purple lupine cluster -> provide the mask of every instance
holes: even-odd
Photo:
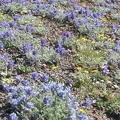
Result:
[[[33,72],[32,75],[32,79],[34,80],[38,80],[39,78],[39,76],[37,72]]]
[[[11,113],[9,116],[9,120],[18,120],[18,117],[16,113]]]
[[[32,24],[28,24],[26,27],[26,31],[31,33],[32,32],[34,31],[34,25]]]
[[[8,55],[10,55],[6,52],[4,52],[0,59],[6,61],[8,59]]]
[[[30,102],[27,102],[27,106],[26,104],[27,108],[33,109],[32,108],[34,107],[34,103]]]
[[[42,47],[46,47],[47,45],[47,40],[45,38],[41,38],[41,45]]]
[[[113,25],[112,23],[111,28],[115,34],[117,32],[118,28],[114,23]]]
[[[68,115],[69,120],[77,120],[76,114],[76,110],[74,108],[70,108]]]
[[[32,47],[30,43],[27,43],[23,44],[23,50],[25,53],[29,52],[32,48]]]
[[[18,74],[15,78],[15,80],[18,84],[19,83],[22,81],[22,77],[19,75]]]
[[[62,42],[58,41],[57,46],[55,49],[55,51],[61,55],[62,56],[64,56],[66,53],[66,49],[62,46]]]
[[[89,107],[92,105],[92,101],[90,99],[86,99],[86,100],[83,104],[84,106]]]
[[[120,70],[120,60],[118,60],[118,67]]]
[[[14,67],[14,61],[13,60],[9,60],[8,62],[8,66],[7,64],[8,68],[10,68],[10,69]]]
[[[48,105],[52,104],[52,101],[50,96],[46,96],[46,98],[45,96],[43,100],[44,104]]]
[[[65,41],[66,41],[70,38],[72,38],[73,34],[72,36],[72,32],[68,31],[67,31],[63,33],[63,37],[62,40]]]
[[[0,41],[0,50],[3,50],[4,46],[2,41]]]
[[[44,82],[48,82],[49,80],[49,75],[47,74],[43,74],[41,81]]]
[[[105,75],[109,73],[109,69],[107,64],[105,64],[104,66],[103,64],[102,71],[104,75]]]

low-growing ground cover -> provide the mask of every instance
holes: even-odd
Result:
[[[120,78],[120,8],[120,2],[112,0],[96,0],[92,1],[86,0],[85,1],[79,0],[1,0],[0,3],[0,80],[0,111],[0,119],[17,120],[94,120],[119,120],[120,116],[120,94],[119,90]]]

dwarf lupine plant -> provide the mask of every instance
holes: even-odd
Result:
[[[32,81],[38,81],[38,73],[33,71],[32,76],[31,82],[27,80],[22,80],[21,76],[16,76],[15,81],[20,84],[16,87],[17,86],[11,86],[7,84],[4,84],[3,86],[4,92],[5,90],[8,94],[6,100],[10,103],[11,107],[12,110],[10,115],[9,116],[9,120],[13,120],[17,119],[28,120],[32,119],[39,120],[48,120],[46,119],[55,120],[63,120],[61,119],[68,120],[82,120],[81,117],[82,115],[79,110],[80,109],[80,105],[77,101],[76,103],[76,98],[72,93],[70,86],[64,86],[63,84],[54,82],[53,81],[49,81],[49,76],[46,74],[44,74],[41,81],[43,81],[39,85],[33,82]],[[86,99],[85,106],[91,106],[91,101]],[[89,120],[89,117],[84,113],[85,118],[86,116],[86,120]]]

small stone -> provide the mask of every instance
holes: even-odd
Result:
[[[115,86],[113,87],[118,89],[120,87],[116,85],[113,85]]]

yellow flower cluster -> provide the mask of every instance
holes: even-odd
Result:
[[[84,109],[79,109],[79,110],[80,113],[84,113],[85,112]]]
[[[47,16],[45,14],[37,17],[40,19],[41,19]]]
[[[110,38],[109,36],[105,36],[104,34],[99,34],[99,37],[101,37],[106,40],[112,42],[116,41],[115,40],[115,39]]]
[[[0,14],[0,18],[4,18],[4,16],[1,12]]]
[[[89,74],[89,71],[88,70],[84,70],[84,73]]]
[[[82,79],[81,82],[84,83],[85,81],[86,80]]]
[[[107,18],[105,17],[104,16],[101,20],[101,22],[107,22]]]
[[[98,70],[96,70],[98,69],[94,70],[91,72],[98,73]]]
[[[52,66],[51,69],[54,70],[58,68],[58,66]]]
[[[92,42],[90,43],[95,44],[95,41],[93,41],[84,37],[80,38],[78,38],[77,41],[78,42],[82,41],[87,42]]]
[[[79,71],[82,70],[82,67],[77,67],[78,72]]]

